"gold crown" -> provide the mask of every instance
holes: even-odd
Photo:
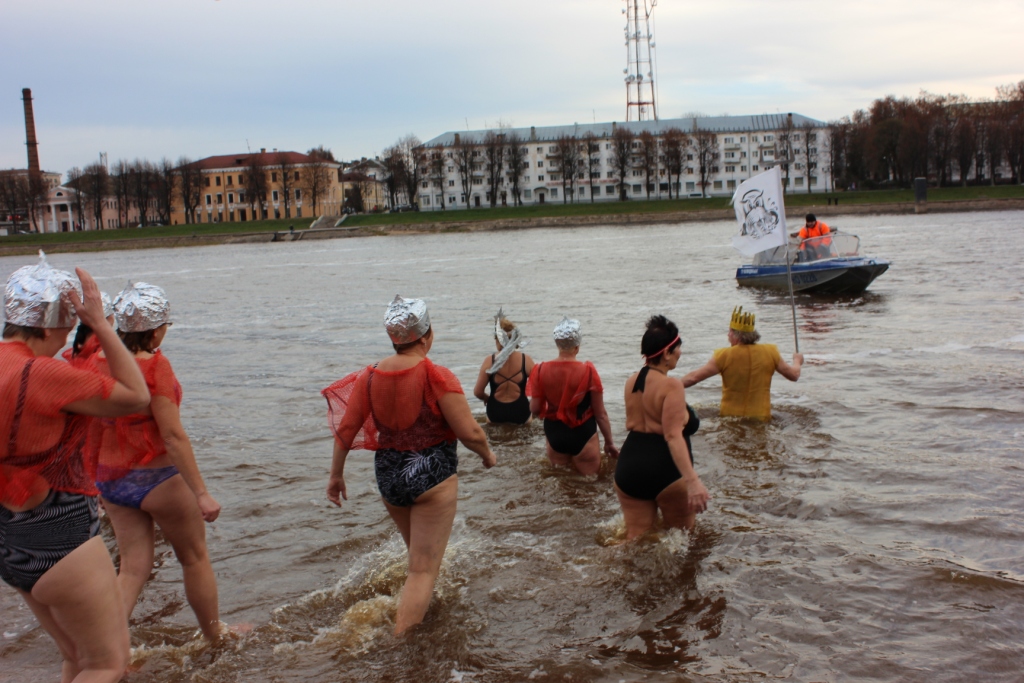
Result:
[[[730,324],[730,329],[740,332],[754,332],[755,328],[755,315],[752,313],[743,313],[742,306],[734,308]]]

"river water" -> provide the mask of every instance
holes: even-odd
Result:
[[[788,299],[736,287],[731,223],[509,231],[51,256],[56,267],[84,266],[113,294],[130,278],[157,283],[170,293],[176,322],[163,345],[184,387],[183,418],[209,486],[225,509],[208,534],[224,619],[248,631],[229,645],[207,649],[198,641],[173,554],[164,543],[132,623],[134,662],[128,681],[270,682],[397,681],[437,682],[572,681],[1019,681],[1024,657],[1024,475],[1021,443],[1024,435],[1024,212],[837,218],[831,222],[862,237],[862,253],[889,258],[893,267],[858,298],[797,299],[797,319],[807,363],[799,384],[775,377],[773,422],[764,425],[717,417],[720,387],[717,377],[687,391],[703,422],[693,441],[697,470],[714,498],[691,536],[674,530],[625,546],[609,470],[589,479],[549,467],[539,424],[516,429],[486,427],[500,464],[490,471],[461,448],[459,511],[434,601],[423,626],[405,640],[390,636],[396,595],[405,577],[404,548],[376,493],[371,453],[355,452],[348,462],[349,501],[339,511],[324,498],[332,442],[319,389],[390,352],[381,317],[394,293],[428,299],[436,336],[431,358],[455,371],[469,393],[492,342],[492,316],[500,305],[533,341],[527,350],[537,361],[555,357],[550,331],[564,313],[583,321],[582,352],[601,372],[617,444],[625,437],[622,386],[640,365],[639,342],[646,316],[662,312],[678,323],[685,341],[678,375],[706,362],[714,348],[724,346],[729,313],[739,303],[757,312],[760,333],[788,358],[794,348]],[[59,664],[55,647],[9,587],[0,585],[0,681],[55,681]],[[31,260],[0,258],[0,277]]]

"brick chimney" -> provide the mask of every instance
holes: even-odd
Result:
[[[32,102],[31,91],[29,88],[23,88],[23,95],[24,109],[26,132],[26,141],[28,157],[28,169],[30,173],[40,173],[40,167],[38,153],[38,145],[36,135]]]

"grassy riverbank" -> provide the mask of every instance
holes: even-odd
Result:
[[[323,230],[306,230],[312,222],[310,218],[168,226],[66,233],[23,234],[0,237],[0,255],[26,254],[40,248],[55,251],[84,251],[135,248],[193,246],[234,242],[254,242],[271,241],[274,233],[287,233],[290,225],[296,228],[296,238],[308,239],[401,232],[423,232],[580,226],[612,223],[625,224],[726,220],[733,216],[728,197],[716,198],[563,204],[553,203],[520,207],[505,207],[348,216],[341,230],[332,230],[333,221],[324,221]],[[806,210],[813,210],[825,216],[871,213],[903,213],[913,210],[913,193],[909,189],[806,194],[794,193],[786,196],[787,213],[798,216]],[[1024,209],[1024,186],[982,187],[929,189],[929,211]],[[281,241],[288,241],[291,236],[280,234]]]

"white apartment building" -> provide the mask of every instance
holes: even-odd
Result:
[[[460,209],[489,206],[489,178],[484,142],[488,133],[517,136],[525,149],[525,162],[519,185],[522,204],[564,203],[565,189],[556,153],[558,140],[568,135],[582,141],[591,133],[599,147],[599,161],[590,175],[585,155],[569,202],[618,201],[620,196],[618,171],[613,167],[613,133],[617,127],[626,127],[634,136],[633,151],[640,147],[637,137],[646,129],[658,140],[658,160],[655,175],[646,184],[640,157],[634,156],[625,182],[628,199],[647,199],[649,183],[651,200],[701,195],[699,161],[693,138],[695,130],[712,134],[714,147],[707,168],[707,183],[703,193],[709,196],[730,196],[741,181],[781,163],[788,172],[788,187],[791,192],[822,192],[832,189],[828,159],[828,124],[797,114],[706,117],[635,122],[622,122],[448,132],[425,142],[421,148],[419,206],[423,210]],[[682,174],[670,180],[661,138],[665,130],[679,128],[691,138],[685,149]],[[475,144],[472,180],[467,197],[456,159],[456,146]],[[503,168],[497,204],[513,205],[512,186],[507,168]],[[442,179],[430,168],[429,157],[439,151],[447,158]]]

